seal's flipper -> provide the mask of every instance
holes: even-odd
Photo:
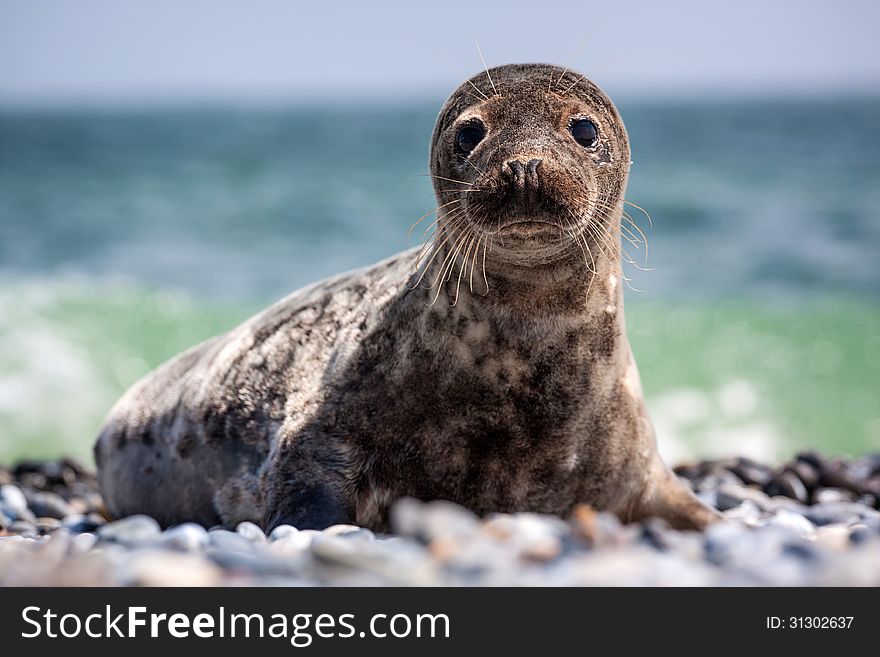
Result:
[[[657,460],[652,470],[652,475],[648,481],[648,488],[643,496],[628,513],[619,514],[624,521],[633,521],[653,516],[663,518],[674,528],[684,530],[702,530],[712,523],[724,520],[719,512],[700,501],[688,487],[671,471],[661,462]]]

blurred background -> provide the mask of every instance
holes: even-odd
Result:
[[[880,2],[866,1],[558,2],[358,2],[97,0],[0,2],[0,459],[71,454],[88,459],[95,434],[110,405],[134,381],[173,354],[233,326],[277,298],[313,280],[375,261],[407,247],[407,227],[435,205],[426,172],[430,133],[441,103],[462,79],[481,70],[475,35],[489,64],[546,60],[587,73],[614,98],[630,132],[634,162],[627,198],[650,211],[654,227],[634,213],[649,238],[648,271],[628,270],[637,291],[627,291],[627,320],[648,400],[667,459],[739,453],[772,460],[806,448],[856,455],[880,447],[880,45]]]

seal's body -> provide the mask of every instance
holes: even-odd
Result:
[[[315,529],[346,522],[386,530],[390,504],[403,496],[454,501],[477,512],[534,511],[564,515],[581,502],[615,512],[626,520],[657,514],[679,527],[702,527],[716,517],[675,478],[659,458],[624,326],[619,244],[622,200],[630,161],[626,131],[613,105],[593,84],[575,74],[542,64],[498,67],[468,81],[451,96],[441,112],[431,145],[431,168],[439,204],[431,248],[408,251],[366,269],[351,272],[298,291],[236,329],[180,355],[134,386],[112,410],[95,448],[101,488],[112,514],[148,513],[166,524],[188,520],[209,524],[254,520],[268,529],[283,523]]]

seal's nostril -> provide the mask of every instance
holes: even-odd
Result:
[[[528,174],[532,176],[536,175],[537,169],[539,165],[540,165],[542,161],[541,159],[533,158],[528,163],[526,166],[526,170]]]
[[[525,184],[525,169],[522,163],[518,160],[511,160],[506,163],[507,167],[512,175],[512,183],[516,189],[523,189]]]

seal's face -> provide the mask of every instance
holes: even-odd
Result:
[[[589,229],[591,224],[604,229],[613,221],[624,191],[630,160],[628,139],[617,111],[604,93],[579,74],[548,65],[509,65],[491,69],[463,83],[446,102],[437,121],[431,145],[431,172],[444,223],[457,229],[463,227],[514,247],[533,248],[535,243],[567,245],[573,236]]]

